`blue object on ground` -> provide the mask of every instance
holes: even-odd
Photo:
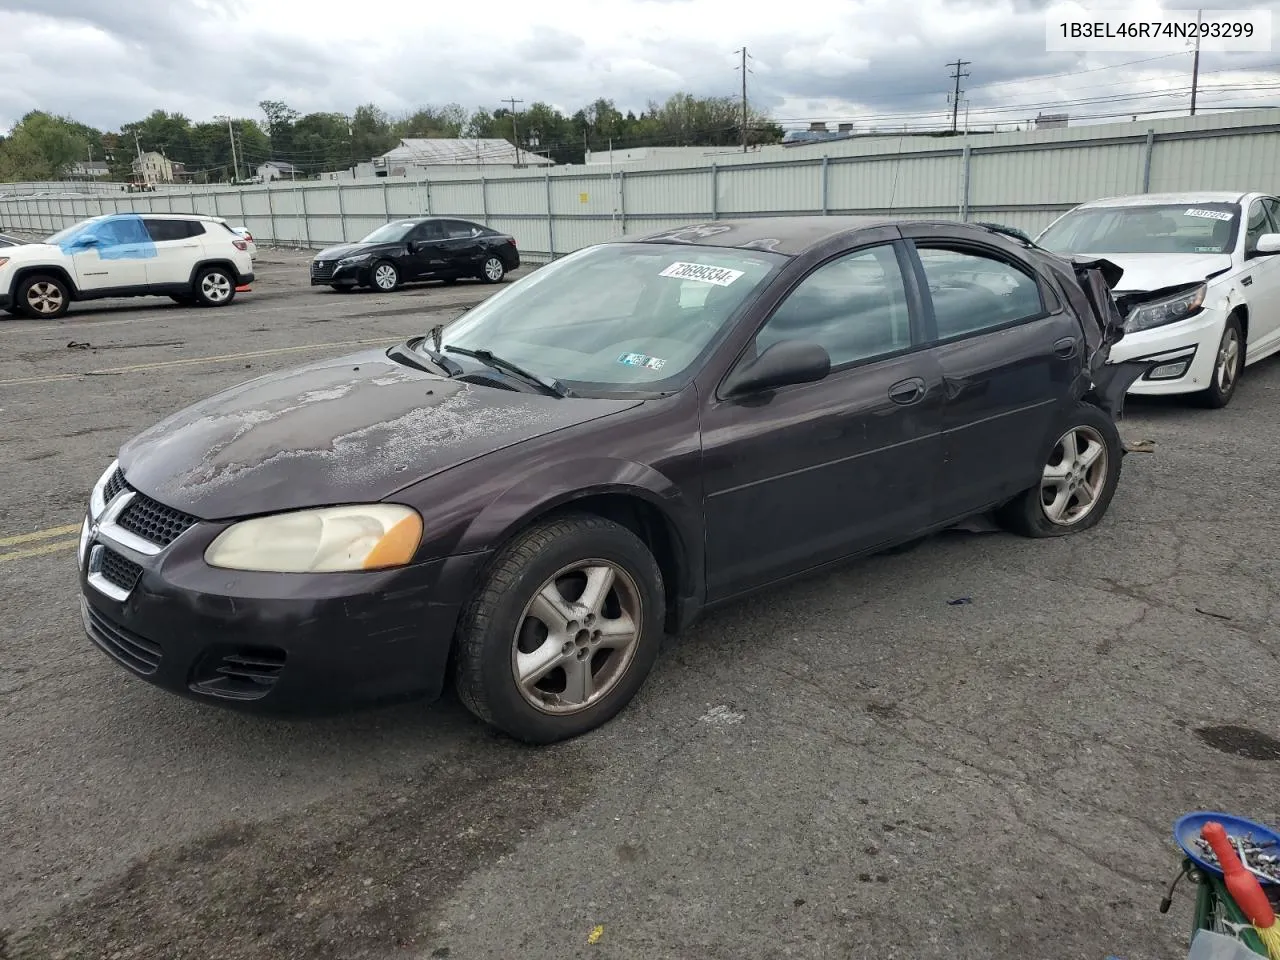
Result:
[[[1173,830],[1175,840],[1190,859],[1200,868],[1222,876],[1223,872],[1220,867],[1205,860],[1196,842],[1205,823],[1215,821],[1222,824],[1229,837],[1243,838],[1250,834],[1255,842],[1261,844],[1269,841],[1276,845],[1276,854],[1280,856],[1280,833],[1253,821],[1226,813],[1202,811],[1186,814],[1177,820]],[[1278,885],[1273,881],[1254,874],[1262,885]]]

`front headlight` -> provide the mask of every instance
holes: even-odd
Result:
[[[421,541],[423,526],[419,513],[405,506],[389,504],[369,504],[305,510],[257,518],[236,523],[219,535],[205,552],[206,563],[216,568],[279,573],[307,573],[375,570],[407,565],[412,559]]]
[[[338,261],[338,266],[349,266],[364,262],[370,259],[371,254],[365,253],[343,258]]]
[[[1187,319],[1200,311],[1203,306],[1207,292],[1207,284],[1202,283],[1193,289],[1174,297],[1138,306],[1129,313],[1125,323],[1125,332],[1132,333]]]

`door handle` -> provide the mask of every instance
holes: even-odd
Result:
[[[888,395],[893,402],[904,405],[913,403],[921,399],[925,394],[925,382],[920,378],[912,378],[898,382],[889,388]]]
[[[1075,353],[1076,345],[1076,339],[1073,337],[1065,337],[1055,342],[1053,348],[1056,355],[1065,358],[1069,358]]]

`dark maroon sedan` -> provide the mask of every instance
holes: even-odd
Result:
[[[206,702],[285,711],[440,691],[449,676],[471,711],[515,737],[545,744],[604,724],[630,701],[651,669],[663,632],[681,630],[709,606],[852,557],[874,553],[991,510],[1010,529],[1033,538],[1076,533],[1100,522],[1117,486],[1123,452],[1112,417],[1138,370],[1105,364],[1121,325],[1110,291],[1119,274],[1109,263],[1062,260],[1000,231],[964,223],[810,217],[712,223],[584,248],[511,285],[447,328],[389,349],[336,358],[253,380],[175,414],[127,443],[93,490],[79,553],[84,622],[91,640],[129,670],[166,689]]]

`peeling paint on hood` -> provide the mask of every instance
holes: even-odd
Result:
[[[408,368],[374,350],[291,369],[252,380],[211,397],[170,416],[128,441],[120,451],[120,463],[131,485],[162,503],[206,519],[220,519],[313,506],[380,500],[432,474],[520,442],[635,406],[638,401],[554,398],[464,383]]]

